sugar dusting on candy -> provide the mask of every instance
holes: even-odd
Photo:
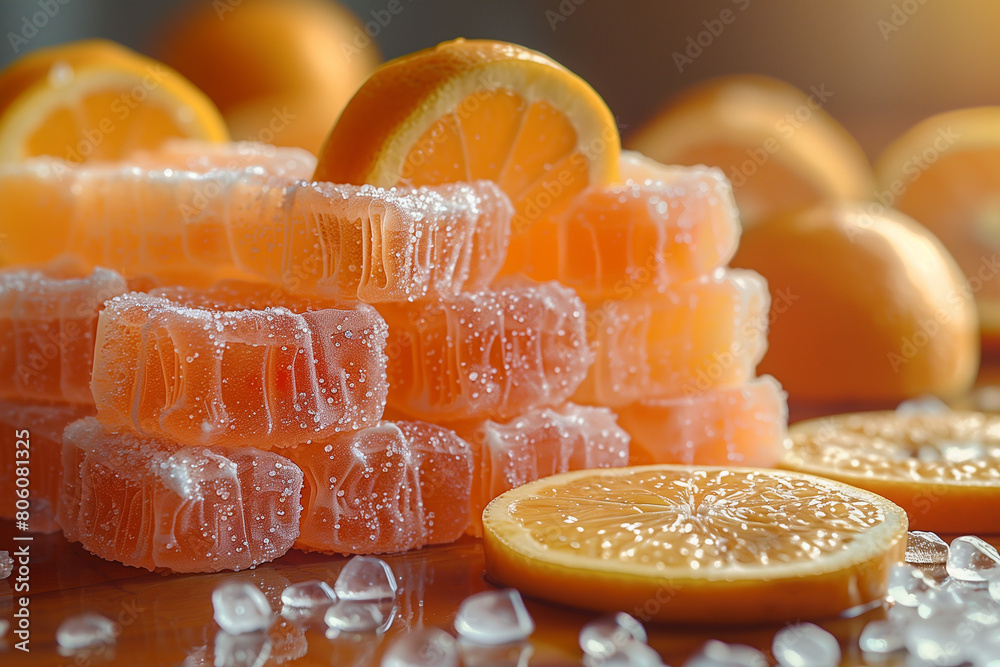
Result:
[[[245,569],[284,555],[298,535],[302,473],[291,461],[280,455],[251,448],[224,448],[182,447],[170,442],[126,433],[107,433],[94,418],[85,418],[67,426],[63,446],[64,476],[58,517],[68,539],[78,542],[100,557],[139,567],[184,572],[207,572]]]
[[[455,429],[472,447],[475,465],[471,491],[472,513],[471,534],[480,536],[482,531],[482,511],[489,502],[503,492],[542,477],[572,470],[608,467],[622,467],[629,463],[630,436],[617,424],[615,415],[609,408],[565,404],[554,408],[536,408],[508,421],[471,420],[455,424]]]
[[[362,304],[346,310],[327,308],[299,313],[278,307],[255,310],[219,310],[183,306],[164,298],[134,293],[110,301],[99,320],[93,390],[101,423],[112,429],[125,427],[149,435],[166,437],[185,444],[279,447],[300,443],[332,433],[356,430],[379,422],[388,390],[385,371],[386,324],[372,307]]]
[[[537,284],[525,281],[509,280],[492,289],[437,301],[425,301],[409,306],[387,304],[379,307],[389,326],[389,405],[408,414],[433,421],[481,418],[510,418],[537,406],[562,404],[582,382],[593,357],[587,342],[585,307],[573,291],[554,282]]]
[[[466,530],[470,520],[470,492],[473,461],[470,446],[450,430],[431,424],[404,421],[398,423],[384,422],[377,426],[308,445],[282,450],[303,470],[305,483],[303,496],[304,518],[296,546],[302,549],[332,553],[387,553],[454,541]]]
[[[33,270],[0,271],[0,398],[26,400],[63,401],[88,405],[94,403],[89,387],[98,314],[104,302],[127,291],[126,281],[117,272],[97,267],[86,277],[65,277]]]

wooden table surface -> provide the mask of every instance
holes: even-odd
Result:
[[[287,584],[312,579],[334,581],[346,558],[293,551],[274,562],[246,572],[193,575],[161,575],[98,559],[58,535],[37,535],[30,544],[30,654],[16,650],[11,632],[0,646],[0,666],[179,665],[197,667],[213,665],[216,626],[212,618],[211,591],[226,577],[248,577],[273,600]],[[480,541],[467,537],[456,544],[385,557],[401,581],[397,616],[384,636],[333,640],[324,637],[322,621],[304,629],[281,619],[271,630],[272,648],[268,665],[349,666],[378,665],[384,646],[400,633],[421,624],[450,629],[459,603],[469,595],[492,587],[485,579]],[[528,599],[527,606],[538,626],[529,645],[497,655],[482,656],[482,665],[517,665],[518,651],[532,667],[580,665],[581,654],[576,642],[580,627],[596,615]],[[650,627],[650,644],[660,652],[667,664],[678,667],[710,637],[756,646],[768,653],[776,626],[746,629]],[[70,615],[94,610],[122,624],[115,646],[67,656],[59,655],[54,637],[59,623]],[[881,607],[851,619],[833,619],[819,622],[839,638],[844,654],[843,666],[865,665],[857,648],[858,635],[867,621],[885,616]],[[14,575],[0,583],[0,614],[10,619]],[[0,546],[14,545],[12,522],[1,521]],[[882,666],[903,665],[902,661],[888,661]]]
[[[218,628],[212,617],[211,591],[226,577],[247,577],[259,586],[274,602],[287,584],[319,578],[332,584],[347,558],[291,551],[277,561],[240,573],[161,575],[103,560],[57,535],[36,535],[30,543],[30,654],[15,649],[12,629],[0,643],[0,666],[91,667],[110,665],[209,667],[214,664],[214,639]],[[271,654],[267,665],[360,667],[379,664],[384,647],[405,630],[422,624],[452,630],[455,613],[464,597],[492,587],[486,579],[480,540],[465,538],[455,544],[384,557],[401,581],[397,615],[384,636],[331,640],[325,637],[323,620],[301,627],[280,619],[271,630]],[[527,645],[497,653],[465,655],[467,667],[560,667],[580,664],[582,654],[577,644],[578,631],[596,615],[527,598],[526,603],[538,627]],[[777,625],[747,629],[649,626],[650,643],[670,666],[678,667],[710,638],[752,645],[768,654]],[[97,611],[121,624],[121,632],[113,646],[76,654],[60,655],[54,638],[57,627],[66,617],[85,611]],[[842,667],[865,665],[857,645],[859,634],[868,621],[885,617],[884,608],[875,608],[855,617],[816,621],[839,638],[843,654]],[[0,618],[11,618],[16,574],[0,582]],[[819,408],[792,405],[792,420],[850,409],[886,406],[843,406]],[[985,365],[978,384],[1000,386],[1000,358]],[[0,520],[0,550],[15,550],[13,522]],[[904,667],[903,658],[876,663],[881,667]],[[1000,548],[1000,536],[981,536]]]

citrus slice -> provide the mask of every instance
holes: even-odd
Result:
[[[1000,534],[1000,516],[993,510],[1000,502],[1000,416],[974,412],[949,411],[938,414],[901,414],[887,411],[848,414],[801,422],[790,427],[782,467],[835,479],[864,488],[890,499],[908,512],[911,529],[956,533]]]
[[[980,107],[955,110],[927,118],[906,132],[886,149],[877,162],[877,171],[881,201],[911,215],[937,235],[953,255],[972,285],[980,315],[980,325],[986,340],[995,344],[1000,342],[1000,281],[995,279],[998,271],[997,254],[1000,249],[1000,107]]]
[[[532,482],[502,494],[484,510],[484,548],[487,570],[496,580],[539,598],[597,611],[624,611],[650,620],[700,624],[742,624],[830,616],[884,597],[890,568],[903,558],[907,526],[904,510],[877,495],[836,482],[802,474],[762,469],[654,465],[649,466],[569,472]]]
[[[822,108],[830,94],[822,85],[805,92],[780,80],[764,76],[743,74],[716,78],[683,91],[626,143],[628,147],[666,164],[718,166],[723,169],[732,182],[744,226],[748,227],[777,213],[829,199],[869,199],[874,191],[874,178],[867,157],[851,135]]]
[[[566,208],[573,196],[591,184],[605,185],[618,179],[620,142],[615,121],[603,100],[586,82],[544,55],[517,45],[493,41],[459,39],[389,62],[374,73],[346,106],[320,153],[314,180],[388,187],[399,185],[436,185],[454,181],[493,180],[508,194],[514,206],[513,232],[505,273],[523,271],[540,280],[554,277],[556,259],[553,214]]]
[[[228,137],[224,121],[210,100],[193,85],[169,67],[106,40],[88,40],[35,51],[17,61],[0,73],[0,161],[15,161],[34,156],[49,155],[73,162],[120,158],[137,149],[154,148],[168,138],[179,137],[224,142]]]

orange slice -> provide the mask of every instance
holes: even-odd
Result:
[[[223,142],[229,137],[220,114],[208,98],[179,74],[161,63],[104,40],[88,40],[35,51],[20,59],[0,73],[0,161],[15,161],[34,156],[49,155],[73,162],[120,158],[138,149],[155,148],[168,138],[179,137]]]
[[[889,569],[904,557],[907,522],[903,509],[872,493],[811,475],[759,469],[655,465],[651,466],[569,472],[532,482],[502,494],[484,510],[484,548],[487,571],[497,580],[536,597],[596,611],[625,611],[637,616],[665,622],[742,624],[830,616],[885,597]]]
[[[955,533],[1000,534],[1000,516],[991,509],[1000,505],[1000,416],[974,412],[954,412],[903,415],[889,411],[847,414],[797,423],[791,427],[782,467],[835,479],[867,489],[892,500],[907,511],[912,529]]]
[[[540,280],[554,277],[556,257],[552,252],[555,234],[551,216],[565,208],[574,195],[591,184],[607,184],[618,179],[620,142],[614,118],[601,98],[587,83],[546,56],[517,45],[493,41],[460,39],[392,61],[379,68],[348,103],[321,151],[315,175],[316,180],[387,187],[399,185],[436,185],[454,181],[493,180],[510,196],[515,209],[512,238],[505,272],[523,271]]]
[[[865,154],[848,132],[822,108],[830,94],[823,86],[814,87],[808,93],[782,81],[759,75],[736,75],[717,78],[692,87],[681,93],[626,143],[628,147],[666,164],[720,166],[732,182],[743,224],[747,228],[775,214],[828,199],[869,199],[874,191],[874,176]]]
[[[1000,342],[1000,263],[996,257],[1000,248],[1000,107],[981,107],[956,110],[933,116],[917,124],[890,145],[878,160],[879,201],[911,215],[937,235],[952,254],[969,280],[980,314],[980,325],[986,339],[994,343]]]

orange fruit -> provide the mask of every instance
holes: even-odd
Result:
[[[355,15],[338,3],[320,0],[243,0],[238,3],[199,3],[172,23],[165,32],[157,52],[161,58],[187,76],[214,100],[224,115],[234,138],[304,148],[315,154],[347,101],[380,61],[379,51]]]
[[[680,93],[625,144],[665,164],[716,166],[722,168],[733,184],[736,200],[745,228],[776,214],[829,199],[869,199],[874,191],[874,178],[867,158],[852,136],[822,108],[831,93],[820,85],[805,92],[785,82],[765,76],[740,74],[716,78],[696,85]]]
[[[803,474],[751,468],[705,468],[665,465],[569,472],[535,481],[504,493],[488,505],[483,515],[486,570],[498,581],[535,597],[595,611],[624,611],[656,621],[693,624],[753,624],[829,616],[885,597],[889,569],[904,556],[907,528],[906,512],[881,496],[834,481]]]
[[[996,258],[1000,246],[1000,106],[954,110],[925,119],[906,132],[889,146],[878,160],[879,201],[907,213],[936,234],[953,255],[969,281],[977,301],[984,338],[995,343],[1000,341],[1000,263]]]
[[[1000,416],[974,412],[947,411],[942,413],[904,414],[887,411],[846,414],[800,422],[791,426],[782,467],[834,479],[866,489],[892,500],[907,511],[911,529],[961,534],[1000,534],[1000,517],[991,510],[1000,500]]]
[[[493,41],[460,39],[391,61],[378,69],[348,103],[320,153],[315,180],[389,187],[399,185],[435,185],[454,181],[493,180],[509,195],[514,206],[511,241],[504,272],[522,271],[539,280],[555,277],[556,243],[552,215],[566,208],[572,198],[591,184],[607,184],[618,179],[620,144],[615,121],[602,99],[588,84],[546,56],[517,45]]]
[[[91,160],[120,158],[138,149],[154,148],[168,138],[181,137],[224,142],[228,137],[224,122],[211,101],[187,80],[171,68],[114,43],[102,40],[88,40],[37,50],[19,59],[0,73],[0,161],[15,161],[34,156],[49,155],[77,163]]]
[[[950,255],[933,235],[905,215],[894,211],[876,215],[870,205],[840,203],[823,205],[784,215],[744,231],[734,264],[756,270],[766,278],[771,294],[769,348],[760,364],[760,372],[774,375],[788,392],[791,400],[892,402],[926,393],[947,396],[958,395],[972,386],[979,364],[979,339],[975,307],[966,280]]]

